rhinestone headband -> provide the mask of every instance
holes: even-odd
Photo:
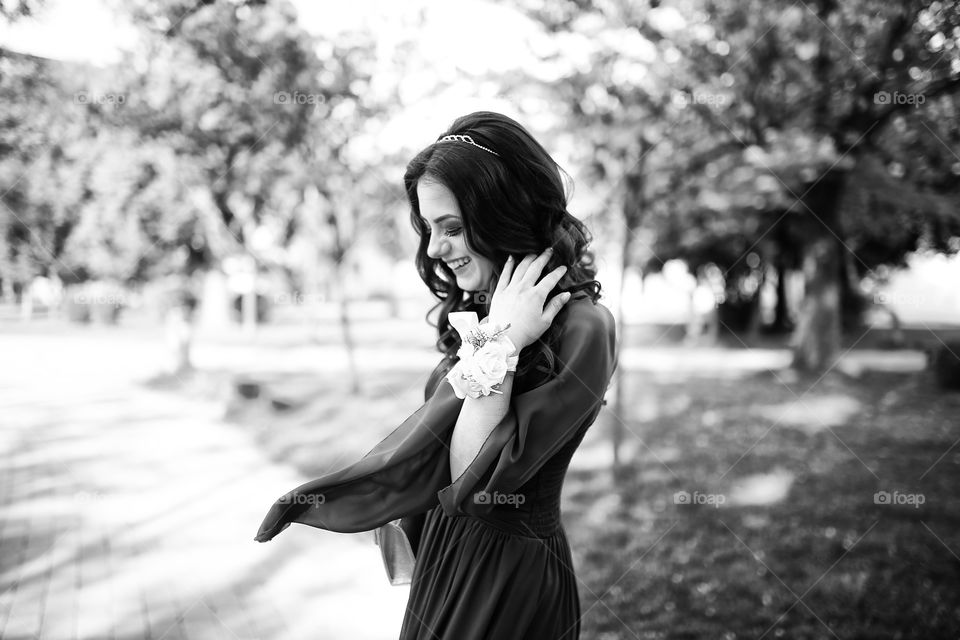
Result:
[[[447,135],[440,138],[437,142],[463,142],[472,145],[499,157],[499,154],[488,148],[474,142],[472,138],[469,135],[456,134],[452,135]]]

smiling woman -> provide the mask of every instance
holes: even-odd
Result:
[[[543,273],[565,264],[569,269],[549,294],[583,292],[596,302],[600,289],[589,246],[591,236],[584,224],[567,210],[567,196],[560,168],[530,133],[516,121],[493,112],[476,112],[459,118],[448,130],[411,160],[403,180],[411,208],[411,222],[421,239],[415,262],[420,276],[440,301],[438,349],[450,354],[457,339],[448,321],[449,313],[460,310],[476,311],[480,317],[486,316],[501,268],[508,255],[518,259],[551,246],[554,250]],[[545,361],[547,370],[554,366],[549,348],[557,346],[558,329],[552,328],[525,358],[522,353],[518,377],[530,370],[537,358]],[[456,261],[469,258],[469,262],[455,271]]]
[[[459,206],[453,192],[441,183],[425,178],[417,184],[417,193],[421,211],[421,219],[432,220],[431,229],[439,222],[444,222],[437,233],[429,232],[430,240],[427,250],[427,255],[434,260],[442,260],[455,274],[459,288],[468,292],[475,292],[483,290],[493,290],[495,283],[494,265],[492,261],[472,250],[466,245],[466,237],[462,231],[463,224]]]
[[[560,170],[543,148],[520,124],[498,113],[478,112],[463,117],[409,162],[404,179],[414,228],[421,238],[415,262],[421,277],[439,301],[437,349],[445,355],[427,381],[424,404],[360,461],[289,491],[272,506],[255,539],[269,541],[293,521],[341,533],[367,531],[400,521],[416,557],[400,640],[574,640],[579,637],[581,609],[571,552],[561,520],[560,495],[569,461],[601,410],[604,395],[617,364],[617,339],[613,314],[602,304],[586,227],[568,212]],[[464,372],[479,373],[495,392],[472,394]]]

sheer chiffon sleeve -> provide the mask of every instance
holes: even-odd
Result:
[[[507,412],[494,428],[469,466],[455,482],[450,476],[449,443],[464,400],[457,398],[450,384],[443,380],[426,402],[360,460],[344,468],[304,484],[281,496],[270,508],[254,540],[265,543],[294,522],[338,532],[349,533],[371,530],[398,518],[421,513],[440,504],[447,514],[484,514],[493,506],[489,502],[470,499],[478,491],[509,493],[520,487],[578,432],[593,423],[599,413],[608,384],[618,363],[614,317],[606,307],[584,298],[570,301],[554,320],[564,323],[557,355],[559,372],[541,385],[520,393],[514,392]]]
[[[512,493],[525,484],[549,459],[578,433],[594,422],[599,414],[605,393],[617,364],[616,330],[613,316],[605,306],[585,301],[569,309],[564,320],[564,327],[557,357],[560,367],[557,375],[531,390],[513,395],[508,411],[495,427],[474,460],[459,478],[438,491],[439,501],[447,515],[467,514],[482,515],[494,507],[492,501],[475,501],[470,498],[478,491]]]

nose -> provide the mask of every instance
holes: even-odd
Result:
[[[441,258],[448,250],[445,239],[439,234],[431,234],[427,249],[427,255],[432,259],[436,260]]]

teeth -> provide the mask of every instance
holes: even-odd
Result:
[[[451,268],[457,268],[465,264],[470,260],[468,259],[462,259],[450,264]]]

